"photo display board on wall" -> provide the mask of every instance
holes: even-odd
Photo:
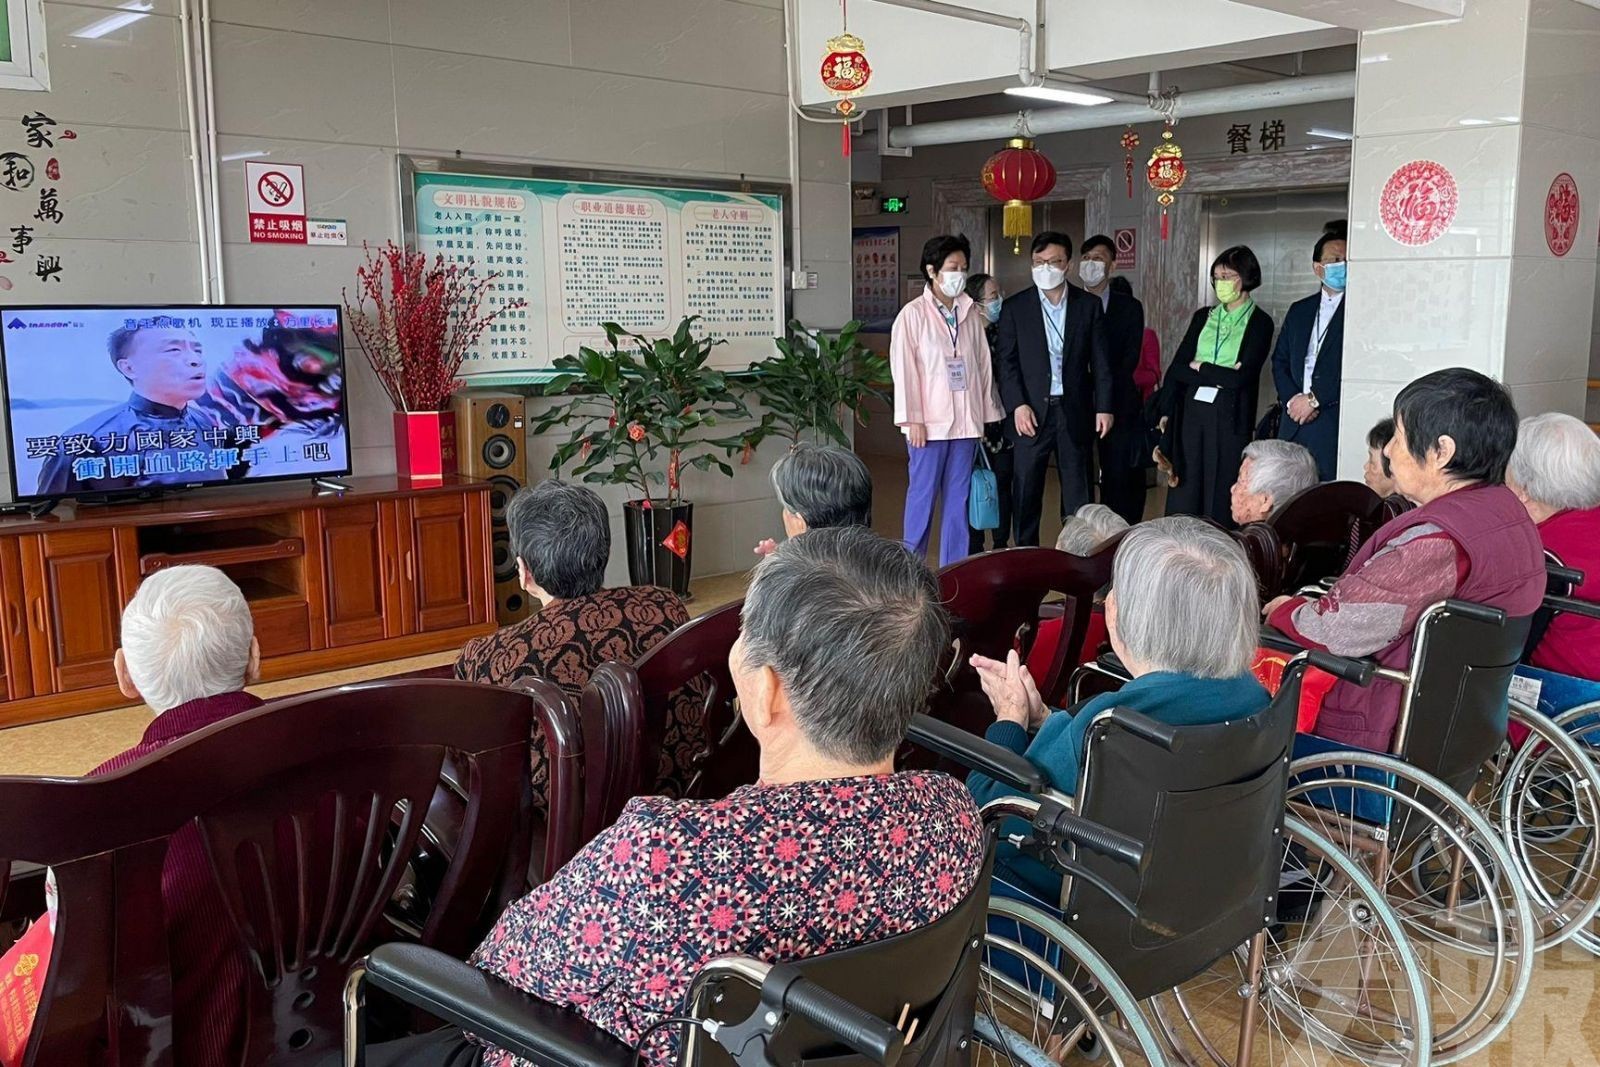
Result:
[[[669,336],[684,316],[698,315],[697,332],[727,341],[712,351],[713,365],[738,371],[769,355],[785,324],[782,191],[772,188],[750,191],[654,184],[642,179],[589,180],[461,172],[455,160],[449,173],[404,160],[402,189],[409,194],[406,226],[420,251],[458,261],[473,260],[478,270],[501,275],[485,310],[521,299],[527,306],[503,313],[482,337],[462,369],[470,384],[536,380],[547,373],[553,360],[582,346],[604,347],[606,321],[647,336]]]

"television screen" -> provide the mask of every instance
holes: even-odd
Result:
[[[9,427],[13,495],[17,500],[167,487],[346,474],[350,469],[340,308],[334,307],[57,307],[8,308],[0,312],[0,343]]]

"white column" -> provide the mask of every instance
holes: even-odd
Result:
[[[1451,365],[1475,368],[1507,382],[1523,415],[1555,409],[1581,415],[1584,411],[1600,213],[1600,10],[1577,0],[1497,0],[1468,4],[1464,18],[1448,23],[1363,33],[1359,53],[1351,190],[1351,240],[1339,469],[1342,477],[1359,477],[1368,428],[1389,411],[1395,393],[1416,376]],[[1579,207],[1575,224],[1558,219],[1574,193]]]

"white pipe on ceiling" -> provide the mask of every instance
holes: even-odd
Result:
[[[1232,111],[1307,104],[1354,98],[1357,75],[1352,71],[1184,93],[1179,97],[1179,118],[1222,114]],[[888,144],[898,148],[1004,139],[1013,135],[1017,127],[1017,111],[989,116],[930,122],[891,129]],[[1112,104],[1089,108],[1063,107],[1023,111],[1029,129],[1036,135],[1087,129],[1105,128],[1159,120],[1160,114],[1145,104]]]

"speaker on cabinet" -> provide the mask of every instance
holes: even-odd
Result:
[[[498,622],[503,625],[523,619],[528,615],[529,599],[519,585],[505,514],[512,496],[527,483],[525,446],[526,442],[525,398],[511,394],[465,391],[454,400],[461,474],[490,483],[491,545]]]

